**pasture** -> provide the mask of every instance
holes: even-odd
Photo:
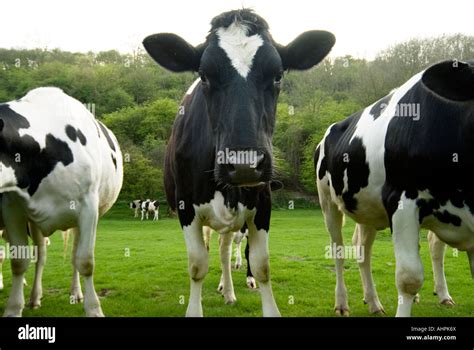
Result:
[[[96,265],[94,279],[105,316],[181,317],[185,315],[189,290],[189,279],[187,269],[187,258],[183,236],[177,219],[164,217],[157,222],[142,222],[134,217],[126,203],[118,203],[99,223],[96,247]],[[286,317],[333,317],[335,277],[333,260],[325,258],[325,248],[330,242],[324,226],[321,211],[316,209],[296,209],[292,210],[273,210],[270,234],[270,260],[274,294],[282,315]],[[474,282],[471,278],[466,253],[459,252],[458,258],[451,248],[447,249],[445,267],[450,293],[457,305],[452,308],[440,306],[437,297],[433,295],[433,283],[426,232],[422,232],[421,249],[425,272],[425,282],[420,292],[421,302],[413,307],[413,316],[449,317],[456,316],[474,316]],[[63,259],[63,242],[58,231],[51,238],[43,281],[42,307],[37,310],[25,309],[23,315],[27,317],[46,316],[56,316],[79,317],[84,315],[83,304],[69,304],[69,290],[72,270],[70,261],[73,237],[70,238],[67,258]],[[203,308],[205,316],[218,317],[224,316],[237,317],[262,316],[259,292],[247,289],[245,282],[245,261],[241,270],[233,270],[233,274],[237,303],[233,305],[225,305],[222,297],[216,290],[220,276],[217,234],[213,234],[210,251],[210,269],[205,281],[203,291]],[[380,299],[388,316],[394,317],[396,311],[397,295],[394,281],[395,262],[390,234],[387,230],[378,234],[373,251],[373,273]],[[345,273],[351,311],[351,316],[370,316],[362,300],[363,294],[356,260],[347,260]],[[0,294],[0,313],[4,308],[9,293],[11,279],[10,262],[6,261],[4,265],[5,288]],[[28,285],[25,289],[25,299],[27,303],[33,279],[34,265],[30,264],[27,276]],[[348,219],[343,229],[346,243],[350,244],[354,223]]]

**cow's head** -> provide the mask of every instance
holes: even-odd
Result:
[[[222,13],[211,21],[212,28],[204,43],[195,48],[176,34],[164,33],[148,36],[143,43],[146,50],[154,60],[164,67],[174,72],[193,71],[199,73],[201,90],[206,100],[208,117],[212,128],[216,149],[215,180],[228,184],[242,186],[250,186],[270,181],[273,172],[272,161],[272,135],[274,130],[276,106],[284,71],[292,69],[301,70],[309,69],[321,61],[328,53],[336,41],[331,33],[324,31],[306,31],[286,46],[279,45],[274,42],[268,30],[268,25],[264,19],[247,9]]]

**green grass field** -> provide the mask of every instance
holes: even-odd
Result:
[[[184,241],[177,219],[165,218],[157,222],[143,222],[133,218],[132,211],[123,203],[116,206],[99,224],[96,247],[96,266],[94,278],[97,292],[101,295],[102,308],[106,316],[143,316],[147,317],[184,316],[187,303],[189,284],[187,269],[187,258]],[[333,261],[325,258],[325,248],[330,242],[324,226],[321,210],[300,209],[296,210],[273,210],[270,236],[271,273],[274,293],[282,315],[304,317],[333,316],[335,277]],[[425,268],[425,282],[421,292],[421,302],[413,307],[413,316],[449,317],[454,316],[474,316],[474,282],[471,278],[466,254],[460,252],[457,258],[450,247],[447,251],[445,265],[450,294],[458,305],[451,308],[440,306],[437,297],[433,295],[433,284],[428,245],[425,232],[421,245],[421,253]],[[41,309],[35,310],[25,309],[24,316],[84,316],[82,304],[70,305],[68,295],[71,277],[71,242],[66,260],[63,259],[61,234],[56,233],[51,238],[43,281],[44,292]],[[247,289],[245,282],[245,264],[241,270],[233,272],[237,303],[233,305],[225,305],[222,297],[216,290],[220,276],[217,235],[211,240],[210,269],[205,281],[203,292],[203,307],[205,316],[262,316],[259,292]],[[389,231],[379,232],[374,246],[373,271],[380,299],[389,317],[395,315],[397,299],[394,278],[395,263]],[[363,296],[357,263],[352,260],[346,262],[346,281],[352,316],[370,316],[362,300]],[[3,312],[10,288],[11,275],[8,260],[4,266],[5,291],[0,292],[0,311]],[[355,225],[348,219],[344,228],[345,241],[349,244]],[[33,276],[34,267],[31,263],[27,276],[28,285],[25,289],[25,298],[28,302]]]

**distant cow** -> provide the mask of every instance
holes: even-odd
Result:
[[[393,92],[365,109],[330,127],[315,153],[318,192],[328,230],[334,243],[342,245],[341,222],[344,213],[360,224],[369,240],[373,240],[376,230],[390,227],[392,231],[396,262],[396,281],[399,299],[396,316],[410,316],[413,301],[423,282],[423,268],[419,253],[419,228],[426,228],[432,231],[443,241],[460,250],[467,251],[473,278],[474,274],[474,144],[473,140],[474,120],[474,62],[467,63],[454,60],[441,62],[414,76]],[[343,312],[347,308],[345,287],[342,280],[343,262],[339,259],[335,261],[338,274],[336,297],[336,308]]]
[[[182,107],[176,118],[166,152],[164,174],[166,196],[171,209],[177,211],[184,234],[188,252],[190,283],[190,297],[186,316],[202,316],[201,293],[203,281],[208,271],[208,254],[202,236],[202,225],[208,225],[220,233],[225,245],[230,247],[234,232],[247,223],[249,232],[250,258],[253,274],[259,283],[264,316],[280,316],[274,299],[270,279],[268,240],[271,206],[270,182],[273,176],[272,137],[275,126],[275,112],[284,71],[292,69],[299,70],[309,69],[321,61],[329,52],[335,41],[333,34],[323,31],[307,31],[286,46],[277,44],[272,38],[265,20],[247,8],[223,13],[212,20],[210,32],[203,44],[194,47],[175,34],[163,33],[149,36],[143,42],[145,49],[160,65],[174,72],[193,71],[199,73],[200,77],[189,89],[182,102]],[[225,276],[229,276],[231,248],[222,257]],[[236,300],[231,279],[224,293],[225,301]]]
[[[143,221],[145,217],[148,221],[149,216],[151,215],[153,221],[155,221],[159,220],[159,206],[160,204],[158,200],[152,200],[148,199],[146,200],[141,202],[141,220]]]
[[[44,236],[48,236],[56,230],[74,228],[76,232],[73,253],[74,265],[84,279],[85,292],[84,299],[84,306],[87,316],[104,316],[93,284],[94,250],[98,218],[110,208],[117,198],[122,184],[122,155],[116,139],[112,133],[100,122],[79,102],[56,88],[39,88],[31,91],[21,99],[0,105],[0,193],[3,193],[2,206],[3,217],[10,244],[24,250],[28,246],[27,229],[28,222],[39,230]],[[12,268],[12,287],[4,314],[8,316],[21,316],[24,305],[23,279],[29,260],[24,257],[18,257],[11,260]]]
[[[139,215],[140,210],[141,212],[141,206],[142,200],[138,199],[136,199],[129,203],[131,209],[134,209],[134,216],[136,219]]]

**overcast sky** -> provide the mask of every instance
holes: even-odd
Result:
[[[16,1],[3,1],[0,7],[2,14],[0,22],[0,48],[58,48],[71,51],[96,51],[116,49],[122,52],[129,52],[139,46],[144,36],[159,32],[173,32],[180,35],[194,45],[204,41],[212,17],[224,11],[244,7],[251,7],[268,21],[274,39],[285,45],[303,31],[311,29],[326,29],[336,34],[337,41],[332,56],[348,54],[359,57],[372,58],[376,52],[393,44],[410,38],[435,36],[445,33],[462,33],[474,36],[474,0],[441,1],[433,0],[402,0],[380,1],[358,0],[212,0],[66,0],[20,0]]]

